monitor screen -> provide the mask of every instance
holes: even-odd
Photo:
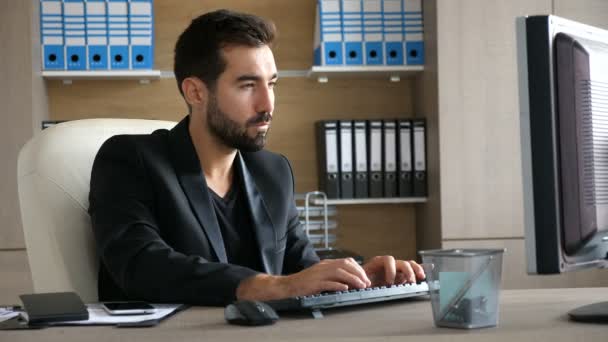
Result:
[[[608,31],[550,15],[517,18],[517,39],[524,202],[526,257],[529,274],[552,274],[584,268],[606,266],[608,255]]]

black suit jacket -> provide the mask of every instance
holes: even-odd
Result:
[[[101,147],[95,159],[91,178],[89,210],[98,252],[101,259],[99,286],[99,300],[141,299],[153,302],[173,302],[206,305],[223,305],[235,299],[236,289],[240,281],[258,273],[258,271],[228,263],[222,238],[209,193],[188,129],[189,116],[170,130],[159,130],[149,135],[121,135],[110,138]],[[252,153],[238,152],[235,160],[240,170],[264,272],[275,275],[295,273],[319,261],[300,224],[294,200],[294,183],[291,169],[286,157],[265,151]]]

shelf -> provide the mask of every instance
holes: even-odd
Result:
[[[393,82],[399,82],[402,77],[411,77],[424,70],[424,66],[420,65],[416,66],[313,66],[310,70],[308,74],[309,77],[316,77],[320,83],[328,83],[329,77],[346,78],[385,78]]]
[[[42,76],[46,79],[58,79],[62,80],[64,84],[71,84],[73,80],[139,80],[140,83],[145,84],[149,83],[152,80],[161,78],[161,70],[126,70],[122,71],[112,70],[101,70],[79,71],[55,71],[47,70],[42,72]]]
[[[369,204],[389,204],[412,203],[423,203],[427,202],[427,197],[408,197],[406,198],[375,198],[353,199],[328,199],[327,202],[328,205],[346,205]],[[323,199],[316,199],[312,201],[315,205],[323,205]]]

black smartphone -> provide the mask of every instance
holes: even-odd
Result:
[[[102,302],[102,306],[107,313],[111,315],[142,315],[155,313],[156,309],[150,304],[142,301],[118,301],[114,302]]]

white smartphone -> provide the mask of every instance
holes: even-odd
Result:
[[[111,315],[142,315],[155,313],[156,309],[148,303],[140,301],[119,301],[115,302],[102,302],[102,306],[107,313]]]

